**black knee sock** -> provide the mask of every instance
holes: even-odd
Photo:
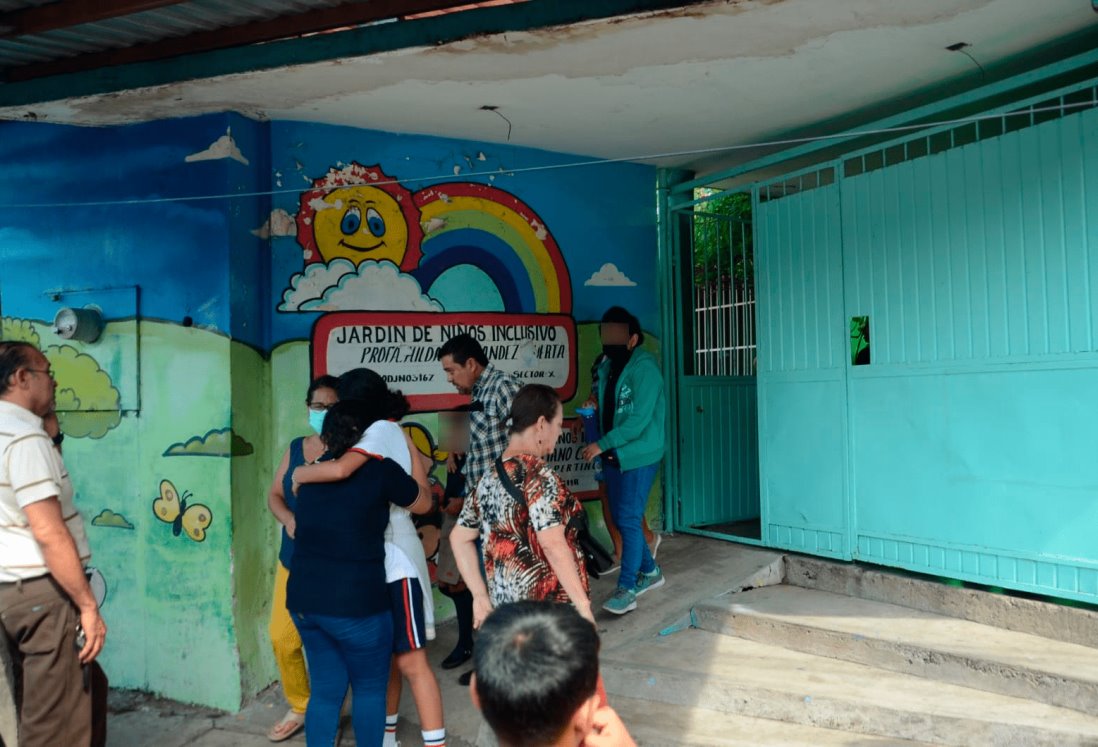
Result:
[[[454,601],[458,621],[459,633],[458,645],[466,649],[471,649],[473,645],[473,598],[471,592],[467,589],[460,592],[452,593],[447,595]]]

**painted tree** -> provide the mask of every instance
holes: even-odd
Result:
[[[40,349],[41,341],[40,337],[35,329],[33,323],[27,320],[13,317],[3,317],[0,321],[0,340],[27,342]]]
[[[101,438],[121,422],[120,395],[109,374],[102,370],[94,358],[69,345],[52,345],[42,349],[41,338],[32,321],[14,317],[1,317],[0,322],[0,339],[7,341],[21,341],[29,343],[40,349],[49,361],[57,383],[56,404],[59,422],[64,433],[71,437]]]
[[[107,373],[102,370],[95,359],[68,345],[48,346],[43,352],[49,361],[57,382],[56,398],[59,423],[66,436],[100,438],[121,422],[120,394]]]

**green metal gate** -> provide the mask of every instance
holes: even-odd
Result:
[[[843,265],[839,186],[832,166],[757,186],[755,211],[758,260],[759,346],[759,410],[764,536],[767,545],[840,558],[850,558],[848,476],[847,371],[850,343],[844,313]]]
[[[674,306],[678,311],[676,343],[677,369],[678,488],[674,493],[674,528],[680,531],[760,539],[756,368],[754,267],[749,195],[737,194],[702,200],[673,212],[673,243],[677,273]]]

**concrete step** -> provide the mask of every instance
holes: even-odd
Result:
[[[695,624],[702,629],[884,669],[1036,701],[1098,715],[1098,649],[1053,640],[899,606],[783,585],[728,595],[695,605]]]
[[[894,604],[1066,642],[1098,648],[1098,612],[1091,610],[1005,594],[999,594],[973,589],[955,587],[934,581],[900,574],[892,571],[796,555],[787,555],[784,559],[783,575],[786,583],[805,588]]]
[[[602,657],[602,672],[613,703],[619,694],[678,707],[689,706],[684,712],[703,709],[879,737],[969,747],[985,745],[1047,745],[1051,747],[1098,744],[1098,718],[1067,709],[820,656],[697,629],[692,629],[650,640],[643,645],[609,651]]]
[[[915,747],[924,743],[889,738],[875,737],[758,718],[698,707],[689,708],[621,696],[612,696],[612,704],[621,716],[631,735],[640,747],[702,746],[707,747],[804,747],[808,745],[823,747]]]

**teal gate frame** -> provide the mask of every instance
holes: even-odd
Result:
[[[937,105],[966,107],[980,116],[866,139],[811,161],[807,148],[794,150],[804,168],[751,185],[757,254],[759,444],[762,539],[755,544],[889,566],[1098,604],[1098,557],[1089,527],[1098,519],[1098,464],[1087,455],[1098,432],[1098,199],[1098,51],[1054,66],[986,87],[987,107],[972,107],[974,96]],[[742,182],[782,161],[777,156],[703,180],[661,184],[661,247],[670,306],[664,321],[676,333],[665,349],[681,367],[687,345],[681,212],[698,203],[691,190],[706,184]],[[687,408],[705,405],[708,387],[729,389],[730,381],[698,381],[681,371],[671,374],[680,441],[672,446],[675,484],[669,484],[668,513],[678,531],[711,535],[688,523],[697,516],[678,512],[704,484],[684,473],[693,467],[686,448],[716,425],[704,423],[691,433]],[[1066,85],[1055,82],[1074,69],[1088,71]],[[1011,100],[1002,94],[1013,86],[1022,93]],[[1043,75],[1050,83],[1032,94]]]
[[[676,330],[664,352],[672,362],[670,384],[674,392],[671,405],[672,431],[676,436],[667,477],[669,490],[665,513],[673,530],[759,544],[758,524],[759,516],[758,445],[752,225],[749,220],[704,209],[712,205],[704,197],[673,209],[663,205],[673,268],[673,280],[667,296],[673,313],[669,328]]]

